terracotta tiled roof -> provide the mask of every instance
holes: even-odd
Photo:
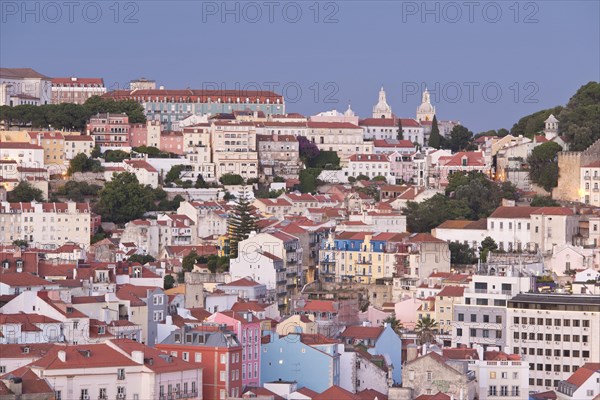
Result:
[[[441,392],[436,393],[438,394],[432,395],[428,395],[424,394],[419,396],[414,399],[416,400],[451,400],[451,396],[448,395]]]
[[[536,207],[528,207],[530,206],[522,207],[511,207],[501,206],[496,209],[488,218],[530,218],[531,214],[539,208]]]
[[[56,284],[38,277],[29,273],[24,272],[18,273],[9,273],[0,273],[0,282],[8,286],[13,287],[47,286],[59,286]]]
[[[585,383],[596,371],[600,370],[600,363],[586,363],[570,376],[566,381],[567,382],[577,387],[579,387]]]
[[[358,396],[363,400],[388,400],[388,396],[376,390],[372,389],[366,389],[357,393]]]
[[[312,398],[315,400],[362,400],[362,398],[358,395],[350,392],[338,386],[334,385],[328,389]]]
[[[535,215],[574,215],[574,213],[572,209],[567,207],[540,207],[535,210],[532,214]]]
[[[417,243],[421,242],[429,242],[446,243],[445,241],[434,237],[430,234],[426,233],[418,233],[412,235],[408,238],[409,242]]]
[[[312,390],[306,387],[304,387],[295,391],[297,392],[312,399],[317,395],[318,395],[318,392]]]
[[[515,354],[507,354],[503,352],[499,351],[488,351],[484,352],[484,360],[493,361],[510,361],[508,360],[516,361],[520,361],[521,357],[519,355]]]
[[[50,370],[86,368],[111,367],[132,366],[137,365],[137,363],[106,344],[90,344],[88,345],[77,345],[63,346],[57,345],[49,351],[46,355],[30,364],[32,366]],[[66,354],[65,363],[58,359],[58,351],[64,351]]]
[[[440,297],[462,297],[464,293],[465,288],[464,287],[456,286],[446,286],[435,296]]]
[[[476,349],[462,348],[446,348],[442,350],[442,352],[444,357],[448,359],[459,360],[478,360],[479,356]]]
[[[259,286],[263,284],[261,284],[251,279],[247,278],[243,278],[236,280],[226,284],[218,285],[221,287],[233,287],[231,286],[238,287],[238,286],[251,287]]]
[[[378,326],[379,327],[356,326],[349,326],[341,333],[341,337],[345,338],[360,339],[377,339],[381,334],[384,330],[384,327]]]
[[[140,351],[144,353],[144,365],[151,370],[157,373],[164,373],[199,369],[200,367],[176,357],[164,357],[164,353],[154,348],[145,345],[138,342],[127,339],[119,339],[115,340],[111,340],[111,342],[131,356],[134,351]]]

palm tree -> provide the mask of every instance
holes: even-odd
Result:
[[[385,319],[383,320],[383,324],[389,324],[392,329],[400,336],[403,329],[403,325],[402,322],[396,319],[395,313],[393,313]]]
[[[423,343],[430,343],[434,340],[435,334],[437,331],[439,326],[437,322],[428,315],[424,317],[417,322],[415,330],[417,333],[422,344]]]

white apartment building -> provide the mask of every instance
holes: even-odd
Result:
[[[15,240],[25,240],[32,244],[32,247],[53,249],[61,246],[66,242],[72,242],[86,249],[90,246],[91,218],[90,204],[69,202],[65,203],[38,203],[34,201],[30,203],[16,203],[0,202],[0,244],[11,244]]]
[[[78,399],[82,400],[97,399],[156,399],[179,398],[200,398],[199,390],[202,384],[202,370],[197,366],[139,343],[127,340],[108,340],[100,344],[69,346],[57,345],[45,355],[30,365],[31,370],[37,375],[46,379],[55,390],[56,399]]]
[[[345,175],[355,177],[362,175],[372,178],[379,176],[384,177],[389,184],[395,183],[395,177],[390,174],[391,164],[388,155],[382,154],[352,154],[348,160],[348,165],[345,169]]]
[[[213,161],[215,164],[215,174],[217,179],[226,174],[238,174],[246,179],[253,178],[258,178],[258,155],[256,143],[256,132],[254,123],[249,122],[227,121],[214,121],[211,127],[211,135],[213,155]]]
[[[579,217],[575,215],[572,209],[565,207],[541,207],[532,212],[531,217],[531,235],[530,242],[534,244],[536,250],[539,248],[543,253],[551,252],[555,247],[573,243],[573,238],[578,232],[578,227]]]
[[[321,151],[335,151],[343,162],[347,160],[352,154],[366,154],[373,153],[373,142],[364,142],[363,137],[363,129],[356,125],[345,122],[320,122],[308,121],[306,138],[316,144]]]
[[[580,168],[580,187],[579,191],[580,197],[580,201],[583,203],[598,207],[600,206],[600,161],[596,161]]]
[[[184,215],[192,220],[197,230],[196,237],[201,238],[216,235],[218,236],[226,234],[227,230],[227,223],[228,217],[227,212],[223,206],[215,202],[190,202],[186,201],[181,203],[176,213]]]
[[[158,187],[159,179],[159,174],[157,170],[150,164],[147,161],[139,159],[132,159],[130,160],[124,160],[123,164],[125,171],[135,174],[137,178],[139,183],[143,185],[148,185],[155,189]]]
[[[44,167],[44,151],[43,147],[29,143],[17,142],[2,142],[0,149],[0,159],[5,160],[15,160],[20,166],[41,168]]]
[[[474,371],[477,377],[478,389],[478,398],[481,400],[508,399],[513,400],[529,400],[529,367],[526,361],[522,360],[520,355],[506,354],[496,348],[490,351],[480,352],[479,360],[475,360],[469,365],[469,369]]]
[[[516,354],[521,354],[529,365],[530,374],[529,383],[531,389],[542,391],[556,389],[561,381],[568,379],[571,374],[586,363],[598,363],[600,359],[600,297],[562,294],[543,294],[523,293],[515,296],[507,302],[507,346]]]
[[[517,267],[511,269],[505,274],[497,274],[491,270],[484,275],[473,275],[469,286],[464,292],[464,303],[454,306],[452,347],[463,345],[470,346],[474,344],[480,345],[485,349],[491,346],[503,349],[507,341],[507,313],[506,309],[507,301],[518,294],[529,291],[532,287],[532,277],[519,273]]]
[[[0,105],[16,106],[23,104],[42,105],[51,103],[52,97],[51,88],[52,90],[51,78],[41,74],[30,68],[0,68]]]
[[[287,282],[286,271],[281,258],[260,249],[252,248],[247,251],[242,246],[237,258],[231,260],[230,264],[229,271],[233,280],[248,278],[265,286],[268,292],[276,298],[279,306],[284,306],[287,293]]]
[[[88,157],[90,157],[95,145],[93,136],[85,135],[64,135],[64,159],[68,162],[80,153],[84,154]]]

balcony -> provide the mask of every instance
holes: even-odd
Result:
[[[585,175],[584,178],[584,180],[591,180],[591,176],[587,175]]]

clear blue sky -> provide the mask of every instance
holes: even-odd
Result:
[[[108,87],[125,86],[129,80],[145,76],[168,88],[203,88],[218,83],[234,89],[236,83],[251,89],[253,81],[266,90],[270,82],[278,82],[277,92],[286,84],[288,99],[297,97],[297,87],[303,91],[297,102],[287,104],[287,111],[310,114],[334,108],[344,111],[349,101],[360,116],[368,116],[377,100],[378,88],[383,84],[395,114],[412,118],[421,96],[413,93],[425,85],[436,91],[432,95],[439,119],[457,119],[475,132],[511,126],[522,116],[540,109],[566,103],[577,88],[591,80],[600,80],[600,1],[473,2],[469,7],[463,2],[358,1],[238,2],[205,1],[75,2],[71,10],[61,2],[28,2],[25,10],[22,2],[2,0],[0,14],[0,65],[4,67],[31,67],[49,76],[103,77]],[[232,13],[225,13],[224,3]]]

